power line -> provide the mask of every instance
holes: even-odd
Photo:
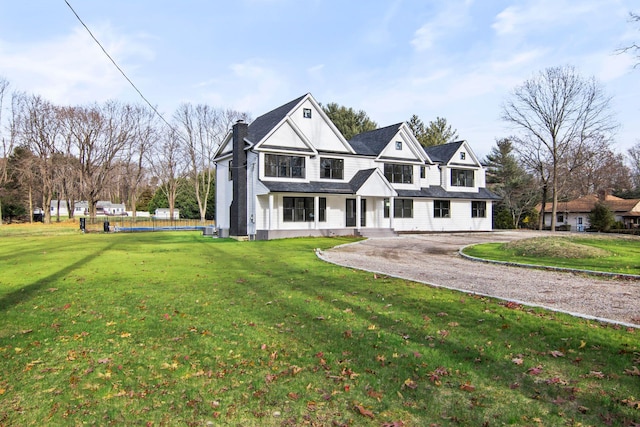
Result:
[[[129,83],[140,96],[149,106],[161,119],[170,129],[173,129],[172,125],[165,119],[163,115],[159,113],[155,106],[150,103],[149,101],[142,93],[133,82],[126,74],[111,56],[83,21],[71,5],[68,0],[65,0],[65,2],[70,9],[89,34],[98,45],[104,53],[122,75]]]

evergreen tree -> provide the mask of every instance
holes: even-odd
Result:
[[[321,107],[333,123],[347,140],[358,134],[374,130],[378,127],[377,123],[370,119],[366,113],[362,110],[356,111],[352,108],[340,106],[336,103],[330,103]]]
[[[428,134],[427,136],[426,128],[424,123],[418,116],[414,114],[407,123],[407,124],[412,131],[414,135],[418,141],[422,146],[426,146],[427,140]]]
[[[456,141],[458,138],[457,130],[452,128],[445,118],[437,117],[435,121],[430,121],[423,134],[420,135],[419,142],[425,147],[440,145]]]
[[[615,219],[614,215],[604,202],[598,201],[588,216],[590,224],[590,227],[598,231],[603,232],[610,230],[615,223]]]
[[[497,223],[495,228],[503,228],[504,224],[509,224],[513,227],[518,227],[522,218],[531,210],[537,201],[536,189],[533,178],[526,172],[515,156],[512,142],[508,139],[496,140],[496,146],[492,147],[484,162],[487,167],[487,182],[489,189],[502,198],[495,208],[497,212],[507,211],[511,216],[511,222],[501,221],[500,227]]]

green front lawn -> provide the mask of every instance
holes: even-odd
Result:
[[[326,248],[350,241],[346,238],[294,239],[263,242],[241,242],[203,237],[197,233],[95,234],[9,231],[4,225],[0,229],[0,425],[166,425],[295,426],[554,425],[629,425],[640,422],[640,342],[636,331],[559,314],[330,265],[316,259],[314,248]]]
[[[640,239],[636,237],[594,236],[572,237],[546,237],[532,238],[505,244],[501,243],[491,243],[475,245],[464,249],[464,253],[478,258],[527,264],[559,267],[617,273],[640,275]]]

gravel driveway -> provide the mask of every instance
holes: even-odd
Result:
[[[402,235],[394,238],[375,238],[318,252],[319,257],[328,262],[344,266],[412,280],[431,285],[484,295],[590,318],[640,328],[640,281],[607,279],[566,272],[558,272],[478,262],[463,258],[458,253],[459,249],[469,244],[492,242],[502,242],[550,234],[545,232],[522,231],[499,231],[501,232]]]

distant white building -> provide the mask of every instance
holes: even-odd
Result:
[[[171,219],[170,216],[170,209],[166,208],[157,208],[155,211],[154,218],[157,219]],[[173,219],[176,220],[180,219],[179,209],[174,209],[173,214]]]
[[[120,203],[113,203],[109,201],[98,201],[96,207],[96,215],[101,216],[105,215],[112,216],[126,216],[127,214],[125,205]],[[50,206],[50,212],[51,216],[69,216],[69,211],[67,205],[67,201],[63,200],[52,200]],[[86,201],[76,201],[74,203],[73,212],[74,216],[85,216],[89,215],[89,203]]]

